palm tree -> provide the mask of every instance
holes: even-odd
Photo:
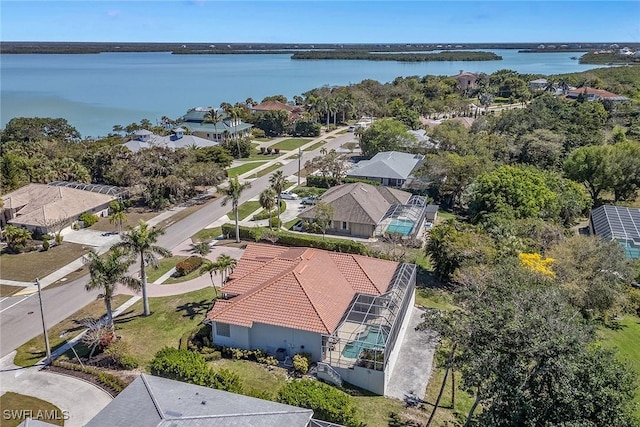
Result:
[[[217,140],[217,123],[219,123],[222,119],[222,117],[218,110],[214,108],[211,108],[206,114],[204,117],[204,123],[213,123],[214,127],[215,140],[216,138]]]
[[[126,222],[127,218],[126,212],[123,210],[117,210],[110,216],[109,217],[109,222],[112,224],[117,224],[118,226],[118,231],[120,235],[122,232],[122,227],[125,222]]]
[[[277,203],[276,207],[278,215],[278,223],[280,220],[280,212],[281,200],[280,193],[284,191],[286,184],[286,179],[281,169],[272,174],[269,180],[271,187],[277,196]]]
[[[216,260],[216,262],[219,266],[220,270],[222,274],[222,283],[224,284],[229,276],[233,271],[237,265],[237,260],[226,254],[221,254]]]
[[[217,288],[214,283],[213,276],[220,273],[224,282],[224,277],[222,268],[219,262],[214,262],[210,260],[205,259],[199,271],[200,274],[209,273],[215,293],[216,299],[218,294],[217,292]],[[220,286],[222,287],[223,282]]]
[[[106,257],[102,257],[94,251],[89,252],[86,257],[86,261],[88,264],[90,276],[90,281],[85,287],[87,291],[98,289],[102,291],[103,299],[104,300],[107,314],[107,321],[110,328],[114,327],[112,308],[112,301],[117,285],[120,283],[133,290],[138,290],[141,286],[141,282],[137,279],[128,275],[128,270],[135,260],[126,257],[127,253],[121,248],[114,248],[107,253]]]
[[[226,188],[219,188],[216,190],[224,195],[221,205],[226,206],[231,200],[233,212],[235,217],[236,241],[238,244],[240,241],[239,233],[238,214],[238,206],[241,195],[244,190],[251,187],[251,183],[240,183],[237,176],[230,179],[229,184]]]
[[[268,211],[269,215],[269,228],[272,229],[272,223],[271,219],[272,217],[271,212],[275,205],[275,199],[276,195],[274,190],[271,188],[267,188],[261,192],[259,198],[259,202],[262,208]],[[279,212],[279,207],[278,210]]]
[[[157,267],[157,263],[156,254],[164,257],[168,257],[172,256],[172,252],[160,246],[156,245],[158,238],[164,233],[164,229],[149,228],[147,223],[141,220],[136,228],[129,228],[129,231],[121,235],[121,241],[115,244],[112,248],[120,248],[134,256],[140,255],[140,271],[142,287],[143,305],[143,315],[147,317],[150,313],[147,292],[147,286],[146,265]]]

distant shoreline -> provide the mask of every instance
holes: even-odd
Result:
[[[583,43],[555,44],[559,48],[548,49],[540,49],[540,43],[471,43],[455,44],[414,43],[396,44],[322,43],[316,44],[300,43],[142,43],[82,42],[23,42],[9,41],[0,43],[0,53],[5,54],[92,54],[114,52],[142,53],[147,52],[160,52],[180,54],[284,54],[304,51],[309,52],[335,51],[370,52],[382,53],[400,52],[413,53],[445,50],[449,51],[511,49],[535,53],[540,52],[557,52],[570,51],[574,52],[608,48],[613,43]],[[616,44],[640,50],[640,43],[627,43],[621,42]]]

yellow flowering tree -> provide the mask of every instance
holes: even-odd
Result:
[[[546,276],[552,277],[556,275],[551,269],[551,264],[555,261],[551,258],[543,258],[540,254],[536,253],[521,253],[517,256],[524,267],[530,270],[535,271]]]

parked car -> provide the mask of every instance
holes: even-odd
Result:
[[[304,228],[303,221],[301,220],[297,222],[292,228],[293,231],[300,231],[298,232],[304,231]]]
[[[318,203],[319,199],[317,196],[309,196],[301,199],[301,203],[304,205],[314,205]]]
[[[297,194],[289,192],[290,191],[284,191],[280,193],[280,198],[284,200],[296,200],[300,197]]]

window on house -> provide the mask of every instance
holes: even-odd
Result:
[[[343,220],[342,224],[342,228],[343,230],[347,230],[348,229],[347,222],[344,222]]]
[[[229,337],[230,337],[230,325],[226,323],[224,323],[216,322],[216,333],[218,336]]]

